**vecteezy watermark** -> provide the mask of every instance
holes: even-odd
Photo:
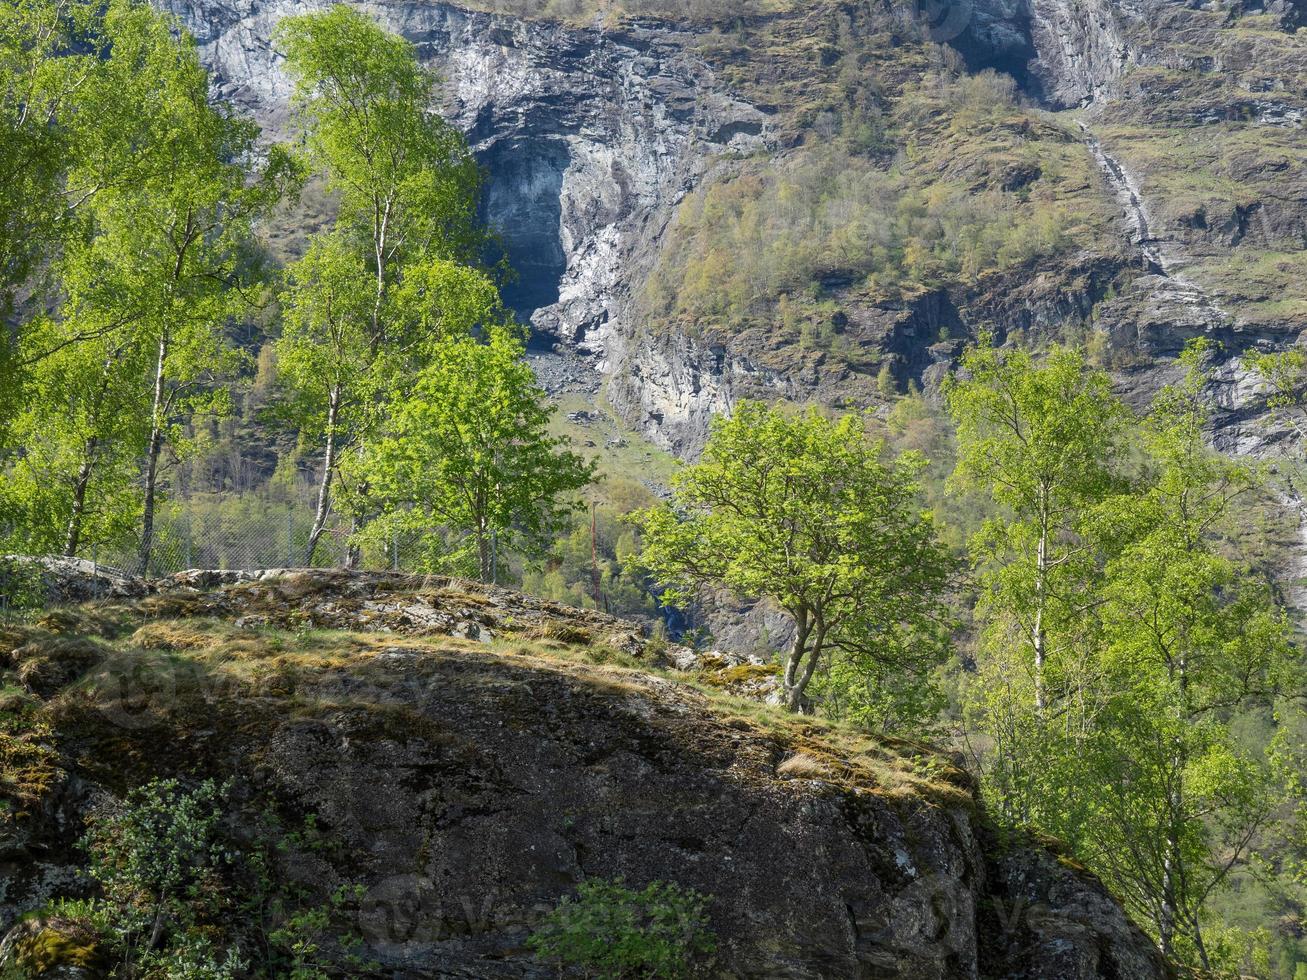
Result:
[[[975,949],[976,898],[965,883],[952,875],[934,874],[922,877],[854,917],[859,960],[882,976],[916,975],[923,963],[944,964],[956,959],[965,959]],[[994,898],[992,907],[999,928],[1006,936],[1025,926],[1039,929],[1041,920],[1051,914],[1047,907],[1018,898],[1009,904]]]
[[[464,936],[470,936],[512,927],[534,927],[552,907],[544,904],[523,908],[503,901],[495,892],[454,894],[442,891],[432,879],[415,873],[386,878],[369,888],[360,902],[358,913],[359,932],[372,950],[381,955],[401,959],[425,945]]]
[[[972,936],[963,924],[974,921],[974,900],[970,892],[958,878],[940,873],[919,878],[897,893],[855,919],[854,925],[859,937],[857,958],[886,976],[895,976],[915,969],[923,962],[943,962],[951,956],[962,954],[972,943]]]
[[[112,724],[125,729],[137,729],[147,727],[157,722],[161,714],[175,705],[178,693],[178,667],[173,659],[162,653],[152,653],[139,656],[116,657],[105,662],[92,678],[97,708]]]

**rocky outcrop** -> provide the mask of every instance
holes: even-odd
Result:
[[[1058,108],[1073,107],[1107,98],[1138,55],[1129,40],[1121,19],[1131,14],[1131,4],[1101,0],[1030,0],[1031,29],[1036,55],[1031,71],[1039,94],[1047,103]]]
[[[483,201],[487,221],[502,237],[518,279],[506,289],[506,299],[541,332],[597,352],[611,339],[608,323],[624,313],[631,288],[675,205],[722,153],[750,153],[767,146],[768,115],[734,95],[694,53],[688,35],[664,25],[631,24],[614,32],[468,11],[454,3],[382,0],[367,5],[386,25],[410,39],[445,80],[445,111],[464,131],[488,175]],[[269,40],[282,17],[326,4],[271,0],[165,0],[195,36],[221,94],[276,129],[284,113],[290,90]]]
[[[6,636],[1,659],[57,655],[61,638],[74,637],[101,655],[59,691],[33,690],[25,709],[49,729],[44,787],[0,828],[0,928],[55,896],[85,893],[82,856],[73,845],[89,809],[154,776],[230,780],[226,826],[236,846],[249,847],[270,824],[292,828],[312,813],[315,844],[284,838],[269,873],[317,896],[356,883],[364,896],[342,927],[358,935],[369,975],[393,977],[552,977],[523,946],[534,922],[585,879],[670,880],[707,894],[720,975],[801,980],[894,976],[916,978],[1046,977],[1150,980],[1168,975],[1158,953],[1098,882],[1040,844],[993,840],[966,774],[929,749],[888,740],[841,741],[811,721],[751,718],[670,677],[604,665],[568,618],[501,635],[545,637],[532,645],[471,643],[374,615],[441,604],[450,585],[432,589],[417,580],[304,572],[242,576],[229,584],[203,574],[156,586],[146,599],[65,610]],[[6,943],[11,950],[42,934],[48,923],[21,927]],[[242,941],[245,919],[225,923],[229,941]],[[305,635],[310,623],[358,632]],[[238,891],[242,865],[236,863],[226,887]],[[326,941],[319,955],[342,955]]]
[[[1108,97],[1138,54],[1129,34],[1129,25],[1138,14],[1138,0],[1123,2],[1108,0],[976,0],[949,6],[970,11],[967,26],[946,41],[960,51],[972,69],[987,68],[1011,74],[1030,93],[1054,108],[1073,108]]]

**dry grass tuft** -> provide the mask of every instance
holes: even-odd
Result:
[[[130,637],[130,643],[148,650],[198,650],[211,647],[222,641],[214,635],[212,630],[205,629],[204,625],[193,622],[174,620],[166,620],[146,624],[137,629]]]
[[[804,752],[798,752],[786,758],[778,765],[776,771],[778,776],[789,779],[822,779],[829,776],[829,769],[822,761]]]
[[[582,627],[567,623],[550,622],[533,627],[526,635],[533,639],[550,640],[569,645],[578,646],[590,646],[594,641],[594,636],[590,631]]]

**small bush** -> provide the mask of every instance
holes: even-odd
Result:
[[[11,557],[0,557],[0,615],[12,612],[31,611],[42,607],[46,600],[45,589],[40,567],[34,563]]]
[[[588,976],[607,978],[681,978],[691,976],[696,960],[714,952],[717,943],[708,926],[705,896],[670,882],[655,881],[639,892],[626,888],[621,882],[594,880],[581,884],[575,897],[566,899],[550,913],[528,942],[538,957],[561,965],[582,968]]]

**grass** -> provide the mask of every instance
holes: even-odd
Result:
[[[573,451],[596,463],[601,481],[593,490],[601,500],[605,494],[605,485],[624,479],[637,479],[647,487],[656,491],[667,486],[678,465],[674,457],[622,423],[602,392],[598,398],[591,400],[579,394],[562,394],[550,400],[557,408],[550,424],[550,436],[570,438]],[[601,413],[597,421],[573,422],[567,417],[571,412]]]
[[[970,782],[947,758],[925,747],[875,736],[848,725],[791,715],[778,708],[736,696],[722,686],[725,675],[741,680],[765,677],[773,668],[709,666],[702,675],[687,675],[657,667],[605,643],[603,637],[567,623],[485,643],[456,638],[308,629],[244,628],[218,617],[151,618],[142,623],[140,607],[85,607],[45,618],[58,634],[33,625],[10,637],[54,660],[72,648],[97,650],[98,662],[69,661],[68,682],[58,690],[30,691],[12,669],[0,677],[0,834],[48,798],[62,778],[63,753],[74,749],[82,764],[98,766],[92,776],[128,784],[151,773],[200,765],[208,730],[242,732],[251,738],[291,717],[319,717],[323,711],[397,711],[404,705],[371,704],[362,693],[393,682],[396,670],[434,676],[466,656],[471,671],[457,670],[457,683],[499,685],[513,681],[515,668],[554,672],[607,698],[634,698],[661,706],[641,724],[670,727],[687,739],[749,737],[767,747],[757,758],[774,758],[773,768],[751,766],[742,779],[804,783],[808,790],[867,793],[904,805],[975,806]],[[113,712],[131,709],[126,729]],[[132,704],[119,704],[125,679]],[[413,655],[413,661],[394,661],[395,654]]]
[[[1227,258],[1210,259],[1194,267],[1191,274],[1215,293],[1223,305],[1236,309],[1241,319],[1278,326],[1287,332],[1307,326],[1307,251],[1283,252],[1242,249]]]
[[[1177,222],[1191,218],[1205,208],[1214,210],[1248,206],[1283,193],[1282,182],[1296,177],[1307,163],[1307,149],[1294,129],[1243,122],[1224,122],[1195,127],[1176,127],[1127,121],[1096,128],[1106,150],[1138,176],[1145,196],[1163,221]]]

